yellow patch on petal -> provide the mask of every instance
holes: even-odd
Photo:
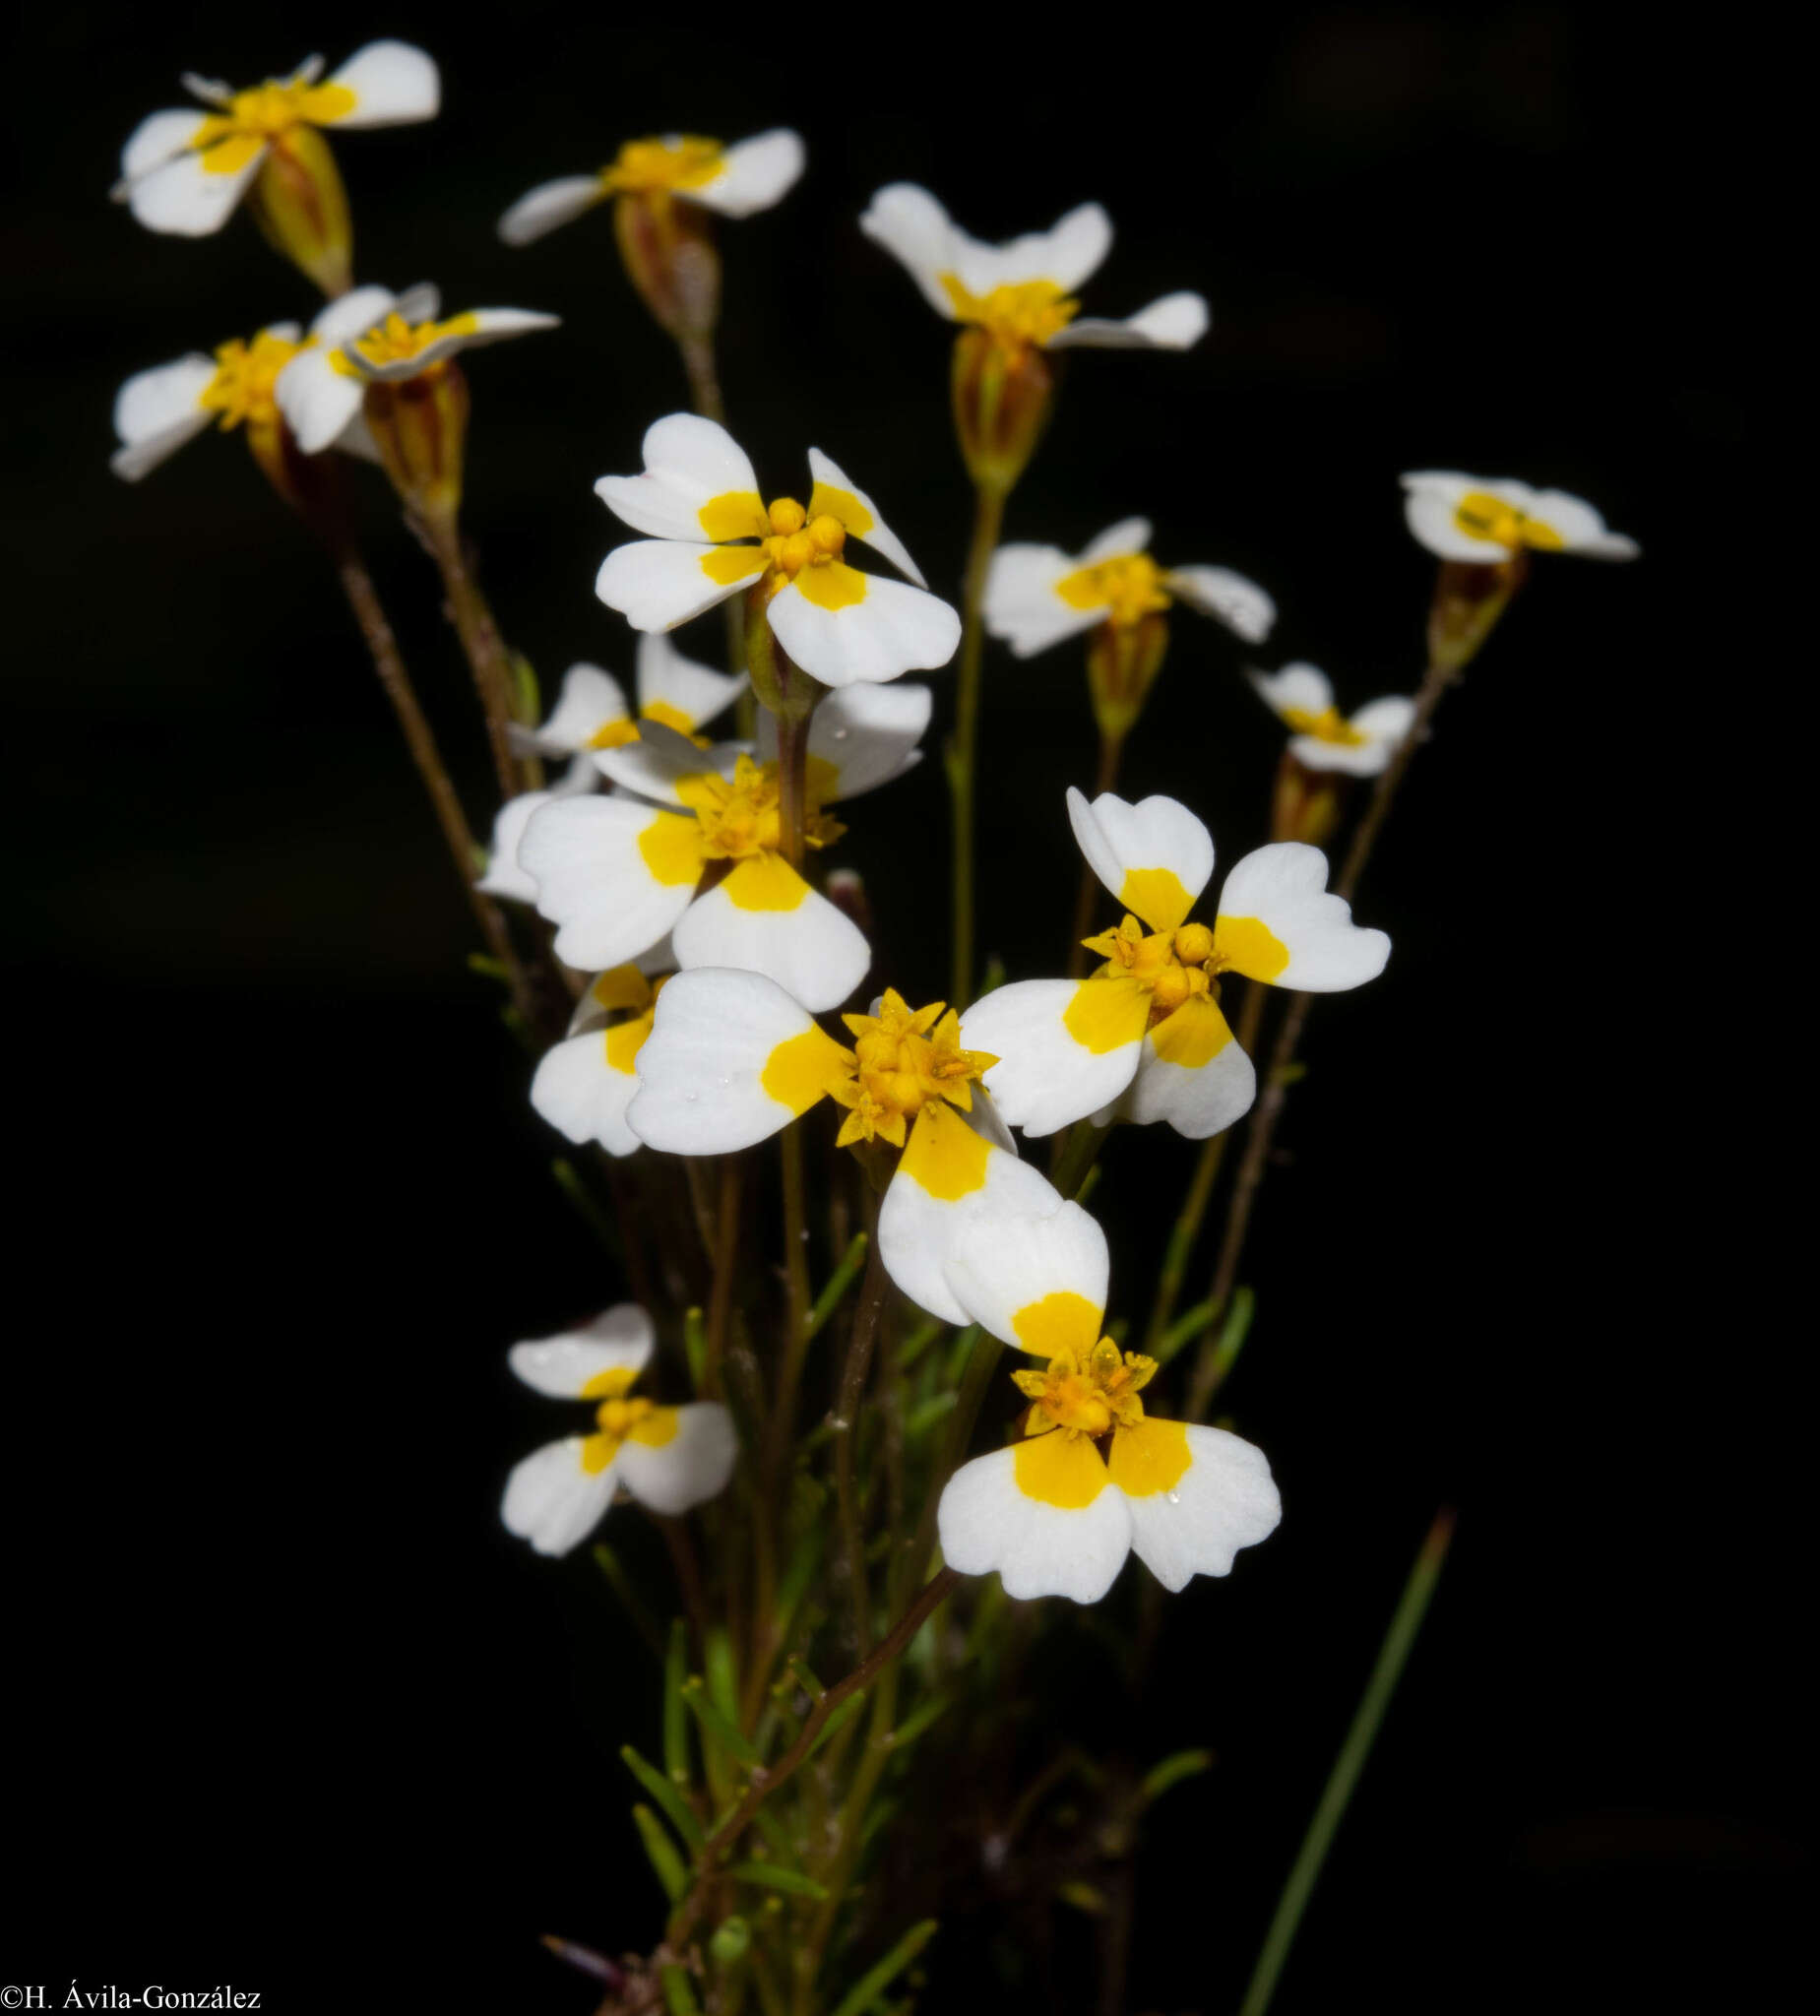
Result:
[[[1144,1035],[1149,1013],[1149,990],[1135,979],[1122,976],[1082,981],[1062,1017],[1065,1030],[1076,1042],[1098,1056],[1138,1040]]]
[[[851,1075],[852,1054],[814,1025],[774,1047],[760,1076],[761,1087],[767,1095],[798,1116]]]
[[[589,738],[586,746],[592,749],[611,749],[624,746],[639,739],[639,730],[636,723],[627,716],[603,723]]]
[[[691,885],[700,879],[704,861],[700,828],[695,818],[660,811],[639,837],[638,850],[654,879],[663,887]]]
[[[697,517],[706,537],[717,542],[768,536],[770,525],[764,503],[758,493],[730,491],[716,496],[700,507]]]
[[[1194,1462],[1187,1438],[1185,1423],[1146,1417],[1129,1425],[1120,1425],[1114,1432],[1108,1462],[1111,1480],[1131,1497],[1145,1497],[1172,1491]]]
[[[1185,920],[1192,906],[1193,898],[1173,871],[1165,867],[1130,869],[1124,877],[1118,899],[1122,906],[1149,923],[1154,931],[1173,930]]]
[[[952,1203],[980,1191],[986,1183],[990,1145],[943,1103],[925,1104],[913,1127],[898,1169],[938,1202]]]
[[[700,556],[704,573],[719,586],[730,587],[762,571],[767,563],[763,548],[727,545],[716,547]]]
[[[694,721],[680,709],[664,701],[659,700],[642,707],[641,719],[664,725],[695,740],[698,746],[707,746],[707,738],[693,735]]]
[[[809,885],[780,854],[764,851],[740,862],[722,886],[726,897],[736,908],[749,912],[787,913],[797,910],[810,894]]]
[[[654,1023],[654,1015],[648,1012],[605,1031],[604,1041],[605,1060],[609,1069],[629,1076],[635,1072],[637,1056],[651,1033]]]
[[[1512,548],[1524,546],[1538,550],[1563,551],[1566,542],[1554,529],[1542,521],[1529,517],[1517,507],[1487,491],[1470,491],[1457,502],[1453,515],[1456,528],[1470,536]]]
[[[1098,1338],[1102,1311],[1073,1291],[1056,1291],[1015,1312],[1011,1322],[1021,1349],[1051,1360],[1069,1354],[1086,1357]]]
[[[581,1466],[586,1475],[596,1476],[606,1470],[617,1454],[620,1438],[598,1432],[584,1439],[581,1452]]]
[[[998,285],[983,296],[973,294],[955,273],[937,275],[956,321],[980,326],[1005,349],[1044,346],[1078,314],[1079,305],[1058,283],[1041,279]]]
[[[867,594],[866,576],[843,562],[835,561],[827,564],[806,566],[794,576],[795,585],[804,598],[817,607],[833,611],[862,603]]]
[[[1209,1063],[1233,1040],[1232,1033],[1220,1008],[1203,995],[1192,995],[1152,1029],[1149,1040],[1159,1060],[1189,1069],[1199,1069]]]
[[[654,1406],[629,1428],[628,1439],[650,1447],[661,1447],[673,1440],[678,1431],[680,1410],[674,1407]]]
[[[623,1009],[643,1009],[652,1001],[653,991],[649,978],[634,966],[623,965],[601,972],[590,986],[590,999],[604,1012]]]
[[[863,538],[874,527],[876,520],[853,492],[818,480],[813,487],[807,515],[811,519],[825,515],[834,517],[850,536]]]
[[[1029,1498],[1063,1510],[1083,1509],[1095,1501],[1109,1480],[1107,1467],[1089,1438],[1071,1433],[1054,1433],[1019,1442],[1014,1451],[1014,1475],[1019,1489]]]
[[[579,1398],[598,1401],[623,1399],[637,1378],[637,1372],[634,1368],[619,1366],[606,1368],[593,1376],[580,1390]]]
[[[1222,914],[1216,917],[1214,932],[1216,958],[1222,969],[1231,969],[1250,978],[1267,982],[1275,980],[1289,964],[1290,953],[1260,919],[1253,917],[1234,917]]]
[[[716,140],[698,136],[681,136],[671,139],[645,139],[624,143],[614,162],[600,173],[602,188],[613,193],[683,191],[699,188],[716,179],[723,170],[722,146]]]
[[[1310,737],[1335,746],[1353,747],[1363,746],[1368,739],[1343,717],[1336,706],[1331,705],[1319,713],[1291,706],[1283,710],[1282,719],[1294,733]]]
[[[1120,628],[1132,628],[1146,616],[1168,609],[1172,598],[1162,586],[1162,572],[1147,554],[1111,557],[1072,572],[1055,585],[1055,594],[1070,607],[1082,612],[1105,607],[1107,621]]]
[[[223,175],[238,173],[268,145],[267,136],[257,131],[234,132],[207,147],[200,157],[205,172]]]

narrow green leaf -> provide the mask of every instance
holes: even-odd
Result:
[[[572,1164],[562,1157],[551,1162],[551,1172],[556,1182],[573,1207],[606,1247],[615,1254],[620,1252],[618,1230],[592,1196]]]
[[[592,1548],[593,1557],[622,1605],[639,1635],[659,1659],[663,1658],[663,1642],[656,1618],[642,1600],[614,1550],[606,1542],[596,1542]]]
[[[700,1823],[674,1785],[632,1746],[628,1744],[621,1747],[620,1754],[623,1762],[661,1809],[685,1844],[693,1851],[699,1851],[705,1838]]]
[[[926,1349],[940,1337],[948,1326],[938,1319],[930,1318],[915,1327],[900,1349],[898,1362],[900,1371],[908,1371]]]
[[[960,1384],[980,1333],[978,1325],[971,1325],[957,1334],[948,1355],[943,1382],[945,1386],[954,1387]]]
[[[732,1864],[727,1872],[735,1878],[766,1888],[824,1902],[829,1894],[825,1886],[791,1868],[772,1862],[750,1860]]]
[[[692,1306],[684,1311],[683,1334],[685,1353],[693,1390],[701,1392],[706,1372],[707,1348],[704,1312],[700,1306]]]
[[[688,1742],[688,1717],[681,1689],[687,1677],[687,1628],[683,1618],[674,1618],[671,1623],[664,1672],[663,1721],[663,1751],[665,1768],[672,1783],[680,1787],[690,1783],[691,1772]]]
[[[531,661],[520,652],[511,653],[511,668],[513,673],[515,720],[528,725],[536,724],[541,715],[539,683]]]
[[[1097,1162],[1089,1170],[1076,1192],[1074,1201],[1085,1208],[1090,1201],[1102,1176],[1104,1165]]]
[[[471,951],[467,958],[467,964],[470,971],[487,977],[503,981],[508,978],[507,970],[503,962],[491,956]]]
[[[784,1866],[794,1867],[800,1858],[790,1836],[787,1823],[773,1805],[767,1802],[760,1805],[754,1813],[754,1823],[771,1852],[772,1859]]]
[[[758,1752],[732,1720],[723,1714],[712,1698],[701,1676],[692,1674],[682,1687],[683,1699],[697,1719],[705,1742],[714,1746],[719,1752],[750,1769],[757,1768],[762,1762]]]
[[[673,1904],[679,1901],[687,1889],[688,1880],[686,1868],[674,1843],[652,1808],[641,1803],[633,1805],[632,1816],[654,1870],[669,1901]]]
[[[805,1342],[813,1339],[828,1322],[864,1265],[869,1241],[864,1230],[855,1233],[847,1250],[810,1311],[805,1332]]]
[[[951,1704],[950,1698],[943,1695],[933,1695],[897,1726],[891,1736],[891,1745],[894,1752],[901,1752],[917,1739]]]
[[[862,1687],[840,1704],[829,1717],[805,1756],[811,1758],[858,1712],[870,1689]]]
[[[906,1970],[928,1943],[938,1928],[938,1922],[931,1919],[914,1925],[890,1951],[863,1976],[834,2009],[831,2016],[865,2016],[896,1978]]]
[[[907,1440],[914,1440],[925,1433],[950,1413],[958,1403],[959,1394],[957,1389],[951,1388],[933,1396],[913,1409],[905,1421],[905,1433]]]
[[[715,1625],[708,1630],[704,1646],[706,1682],[715,1704],[728,1720],[737,1720],[737,1681],[730,1636],[724,1625]]]
[[[659,1976],[668,2016],[700,2016],[700,2008],[687,1972],[681,1965],[670,1963],[659,1967]]]
[[[1142,1781],[1139,1794],[1140,1804],[1147,1807],[1179,1782],[1206,1772],[1214,1762],[1213,1752],[1203,1748],[1191,1748],[1176,1752],[1158,1763]]]

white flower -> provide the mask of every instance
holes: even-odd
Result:
[[[546,1051],[533,1078],[530,1097],[534,1109],[576,1145],[592,1139],[615,1157],[630,1156],[642,1145],[625,1118],[638,1085],[636,1061],[652,1028],[656,1001],[667,979],[653,977],[675,964],[668,945],[661,944],[635,964],[615,968],[594,977],[572,1018],[567,1037]]]
[[[677,413],[656,422],[644,437],[645,473],[635,477],[602,477],[596,491],[625,523],[653,536],[612,550],[599,570],[596,594],[642,631],[668,630],[747,588],[762,584],[769,626],[790,660],[828,687],[889,680],[911,668],[937,668],[951,658],[960,638],[960,616],[922,587],[920,574],[874,505],[827,456],[809,450],[814,485],[807,508],[789,497],[764,504],[750,461],[722,426],[694,414]],[[841,558],[848,537],[866,542],[918,585],[913,587],[857,571]]]
[[[775,129],[730,146],[694,136],[672,135],[625,143],[615,161],[596,174],[560,178],[533,189],[507,212],[497,226],[502,239],[515,246],[531,243],[602,201],[620,195],[664,195],[739,219],[776,205],[801,175],[805,155],[800,137],[789,129]]]
[[[592,751],[592,761],[628,795],[570,799],[536,811],[515,855],[536,886],[538,910],[558,925],[556,956],[585,970],[620,965],[670,932],[679,967],[732,967],[768,975],[814,1011],[834,1008],[857,987],[870,962],[870,949],[856,924],[811,886],[780,853],[780,789],[775,761],[756,762],[743,744],[705,748],[649,720],[636,742]],[[929,718],[931,698],[926,686],[889,688],[858,688],[829,697],[811,717],[808,743],[808,845],[820,848],[843,831],[820,808],[876,788],[907,770]],[[699,889],[710,863],[732,862],[724,878]]]
[[[619,746],[639,739],[640,722],[656,722],[687,736],[731,704],[745,684],[743,677],[724,675],[684,658],[664,632],[641,635],[636,652],[637,717],[632,714],[618,681],[598,666],[581,662],[565,672],[557,703],[541,726],[532,730],[514,724],[509,732],[520,751],[555,757]]]
[[[1066,1203],[1041,1215],[987,1205],[956,1235],[946,1269],[949,1287],[968,1316],[997,1337],[1047,1361],[1045,1370],[1012,1374],[1032,1405],[1016,1443],[964,1465],[945,1485],[938,1508],[938,1530],[945,1563],[965,1575],[998,1571],[1006,1594],[1023,1599],[1061,1594],[1083,1604],[1100,1600],[1133,1550],[1172,1592],[1197,1574],[1224,1576],[1239,1548],[1265,1540],[1281,1520],[1280,1497],[1263,1452],[1224,1430],[1151,1418],[1138,1395],[1158,1369],[1153,1359],[1125,1352],[1101,1334],[1109,1267],[1103,1232],[1080,1206]]]
[[[860,220],[862,230],[901,261],[937,312],[949,320],[984,327],[1009,349],[1029,345],[1054,349],[1070,346],[1184,349],[1199,341],[1209,323],[1208,307],[1201,294],[1183,291],[1164,296],[1125,321],[1079,318],[1074,291],[1098,269],[1110,249],[1113,226],[1101,206],[1089,203],[1069,212],[1049,231],[1033,233],[996,247],[979,243],[954,224],[935,196],[915,185],[898,182],[876,192]]]
[[[590,755],[577,756],[552,786],[519,794],[506,801],[494,819],[487,870],[475,886],[493,897],[529,904],[536,903],[537,885],[519,863],[519,850],[532,817],[546,804],[596,790],[601,778]]]
[[[1216,978],[1227,973],[1303,991],[1349,990],[1381,973],[1390,952],[1385,932],[1353,926],[1347,903],[1326,892],[1327,861],[1320,850],[1297,843],[1271,844],[1242,857],[1225,879],[1212,925],[1187,921],[1195,901],[1213,877],[1214,846],[1203,822],[1174,799],[1156,795],[1132,805],[1108,792],[1089,802],[1071,788],[1067,804],[1077,840],[1093,871],[1128,913],[1119,928],[1086,941],[1106,963],[1087,980],[1031,980],[1000,987],[962,1015],[963,1040],[1000,1057],[984,1081],[1007,1121],[1033,1136],[1045,1135],[1086,1116],[1166,1122],[1187,1138],[1206,1138],[1232,1124],[1253,1102],[1256,1076],[1217,1003]]]
[[[1587,502],[1564,491],[1535,489],[1516,479],[1484,479],[1451,471],[1405,473],[1406,515],[1411,532],[1429,550],[1445,560],[1491,564],[1520,550],[1560,551],[1618,561],[1636,557],[1641,550],[1634,539],[1608,531],[1600,514]]]
[[[659,1515],[674,1516],[720,1493],[729,1480],[737,1449],[728,1410],[715,1402],[662,1407],[628,1391],[652,1355],[656,1335],[650,1318],[637,1304],[617,1304],[579,1330],[513,1346],[508,1359],[514,1374],[542,1395],[596,1403],[595,1431],[545,1445],[516,1465],[508,1480],[501,1510],[506,1528],[545,1555],[564,1555],[586,1539],[609,1507],[619,1485]]]
[[[363,287],[328,312],[343,311],[332,334],[288,362],[278,379],[278,402],[301,449],[312,454],[339,438],[360,415],[368,382],[395,383],[435,372],[462,350],[559,325],[556,316],[511,308],[481,308],[437,321],[441,297],[433,284],[420,284],[396,296],[379,287]]]
[[[221,84],[187,74],[181,82],[213,109],[204,115],[187,109],[156,112],[141,123],[124,147],[114,199],[128,203],[136,220],[153,230],[188,236],[208,235],[222,227],[273,149],[297,128],[374,128],[430,119],[440,107],[438,69],[426,52],[402,42],[386,39],[365,45],[326,82],[319,83],[324,61],[313,56],[289,78],[236,93]]]
[[[1273,673],[1254,670],[1247,674],[1256,691],[1292,732],[1288,753],[1307,769],[1365,777],[1381,775],[1407,734],[1413,720],[1415,703],[1408,696],[1388,696],[1369,702],[1349,719],[1340,715],[1329,680],[1317,666],[1297,661]]]
[[[1051,546],[1016,542],[1000,547],[991,558],[983,608],[990,633],[1010,643],[1015,656],[1025,659],[1100,623],[1131,626],[1178,599],[1219,621],[1248,642],[1259,643],[1268,635],[1277,615],[1274,601],[1260,587],[1230,570],[1206,565],[1163,570],[1148,555],[1151,523],[1138,517],[1111,526],[1077,556]]]
[[[1009,1135],[976,1082],[992,1058],[960,1049],[955,1016],[939,1002],[915,1011],[888,990],[869,1015],[843,1017],[855,1041],[850,1049],[828,1036],[784,988],[754,973],[703,970],[682,973],[665,985],[638,1063],[640,1085],[627,1118],[634,1134],[659,1151],[691,1155],[728,1153],[770,1137],[827,1098],[846,1110],[837,1145],[880,1140],[904,1150],[880,1208],[877,1251],[892,1280],[913,1301],[948,1323],[968,1321],[945,1281],[944,1266],[955,1233],[987,1204],[1051,1211],[1062,1201],[1040,1173],[1019,1161]]]

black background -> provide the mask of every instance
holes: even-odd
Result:
[[[119,144],[185,67],[241,81],[388,32],[423,42],[444,65],[439,121],[337,143],[355,208],[359,278],[562,313],[564,327],[474,358],[469,520],[502,622],[550,682],[576,657],[630,670],[629,637],[590,591],[615,529],[589,490],[683,394],[673,356],[618,274],[604,215],[511,253],[491,224],[527,186],[595,165],[639,132],[803,130],[810,171],[780,210],[724,229],[728,411],[770,487],[790,488],[814,440],[874,492],[939,590],[956,590],[968,503],[945,413],[948,333],[854,220],[875,186],[918,179],[988,239],[1101,198],[1119,228],[1088,312],[1120,314],[1189,284],[1214,302],[1213,334],[1188,357],[1078,353],[1007,534],[1076,544],[1128,511],[1151,514],[1163,559],[1226,562],[1266,583],[1285,614],[1262,662],[1320,662],[1349,704],[1412,683],[1432,569],[1401,526],[1399,471],[1453,466],[1580,490],[1646,547],[1634,567],[1546,560],[1442,719],[1368,876],[1359,913],[1397,941],[1383,980],[1319,1012],[1247,1265],[1261,1315],[1228,1400],[1283,1480],[1286,1524],[1230,1580],[1182,1595],[1144,1740],[1211,1743],[1220,1768],[1160,1810],[1143,1852],[1132,2008],[1230,2011],[1412,1554],[1437,1502],[1461,1509],[1453,1562],[1280,1991],[1286,2012],[1372,1997],[1404,2009],[1762,2007],[1807,1862],[1780,1421],[1791,1337],[1753,1309],[1741,1113],[1764,1097],[1751,965],[1733,947],[1730,774],[1767,768],[1735,629],[1749,286],[1729,231],[1727,51],[1669,59],[1653,19],[1539,6],[1083,16],[682,17],[522,4],[458,23],[439,10],[39,9],[14,63],[16,199],[7,206],[11,780],[26,787],[10,1051],[24,1213],[6,1465],[9,1884],[0,1978],[260,1987],[270,2007],[589,2008],[592,1990],[533,1944],[549,1928],[611,1950],[647,1943],[658,1921],[613,1750],[656,1715],[649,1676],[587,1560],[536,1562],[496,1528],[497,1485],[551,1420],[505,1378],[502,1353],[621,1292],[543,1172],[551,1150],[484,984],[463,974],[468,920],[332,580],[232,439],[205,437],[136,489],[107,475],[111,393],[130,371],[315,306],[242,217],[214,240],[154,238],[104,200]],[[1054,971],[1076,873],[1059,795],[1093,761],[1077,652],[987,671],[984,940],[1020,975]],[[1193,802],[1228,859],[1261,837],[1278,732],[1239,680],[1237,648],[1187,612],[1120,788]],[[946,806],[935,762],[850,822],[907,993],[940,988]],[[428,572],[375,483],[365,499],[374,570],[484,825],[485,763]],[[1117,1143],[1099,1196],[1131,1311],[1194,1151],[1158,1130]],[[937,1950],[930,2008],[973,2005]]]

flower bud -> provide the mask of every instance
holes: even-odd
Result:
[[[1164,657],[1168,641],[1167,622],[1161,612],[1151,611],[1134,623],[1103,622],[1091,635],[1088,648],[1088,674],[1096,719],[1103,741],[1114,744],[1121,741],[1135,724]]]
[[[1463,670],[1482,646],[1527,573],[1527,552],[1520,547],[1506,559],[1490,565],[1446,560],[1440,568],[1428,621],[1428,646],[1430,665],[1451,674]]]
[[[955,421],[966,464],[977,488],[1004,495],[1016,484],[1040,438],[1051,409],[1055,372],[1046,352],[1035,344],[1007,346],[982,326],[968,326],[957,337],[953,362],[952,393]]]
[[[718,319],[721,285],[721,263],[713,242],[710,217],[699,204],[675,201],[669,191],[634,189],[620,193],[614,203],[615,233],[628,277],[660,326],[679,343],[700,343],[712,336]]]
[[[331,299],[346,292],[351,284],[351,226],[345,191],[329,144],[315,128],[298,123],[272,137],[251,193],[251,210],[262,231],[274,248],[304,272]]]
[[[471,398],[460,365],[449,360],[400,382],[369,381],[364,395],[364,415],[387,472],[404,503],[430,519],[453,517],[461,499],[464,445]]]
[[[1311,771],[1286,749],[1280,762],[1273,792],[1271,838],[1275,842],[1298,842],[1323,847],[1338,825],[1343,792],[1352,780],[1339,773]]]

